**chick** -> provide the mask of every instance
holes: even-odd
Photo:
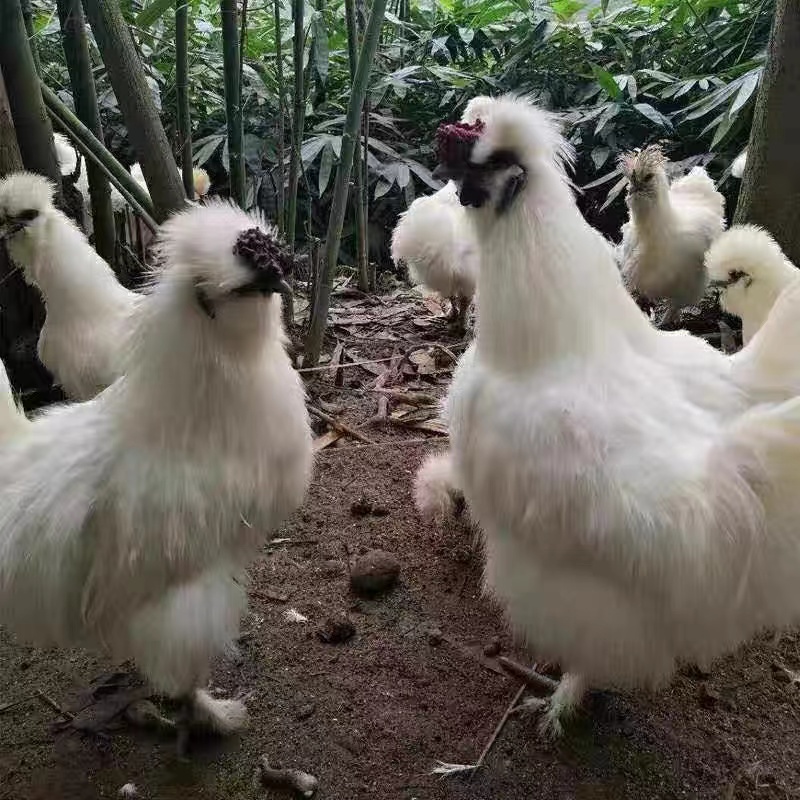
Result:
[[[623,228],[622,257],[622,274],[629,289],[643,296],[652,303],[667,299],[668,308],[657,324],[660,328],[676,321],[682,308],[697,303],[705,294],[707,278],[703,262],[704,254],[712,242],[725,229],[724,200],[703,168],[695,167],[685,176],[676,180],[670,185],[666,173],[666,160],[660,147],[652,144],[639,152],[626,154],[620,162],[628,183],[627,204],[630,210],[630,220]]]
[[[796,267],[784,254],[780,247],[768,232],[754,225],[737,225],[725,232],[712,244],[705,257],[705,264],[710,279],[709,286],[720,290],[720,303],[725,311],[742,319],[742,343],[747,344],[764,323],[779,295],[800,276]]]

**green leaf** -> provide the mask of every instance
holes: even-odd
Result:
[[[748,73],[744,77],[740,88],[730,108],[728,114],[732,117],[746,104],[758,86],[760,75],[760,70]]]
[[[223,135],[215,135],[208,138],[195,152],[193,156],[193,160],[198,166],[202,166],[212,157],[226,137]],[[198,142],[194,144],[200,144]]]
[[[141,28],[146,29],[150,27],[166,13],[169,9],[173,9],[175,5],[174,0],[152,0],[134,19],[135,26]]]
[[[669,119],[651,105],[647,103],[636,103],[633,107],[638,113],[660,126],[665,128],[672,129],[672,124]]]
[[[315,12],[311,19],[310,25],[312,36],[312,48],[311,57],[313,60],[313,66],[322,84],[327,82],[329,71],[329,51],[328,34],[323,14],[319,12]]]
[[[329,183],[333,164],[333,149],[329,142],[323,147],[320,163],[318,178],[318,182],[319,196],[322,197]]]
[[[605,201],[598,211],[603,211],[613,203],[625,187],[628,181],[627,177],[623,177],[610,189]]]
[[[379,179],[374,192],[374,197],[376,200],[382,197],[388,193],[392,187],[393,184],[383,179]]]
[[[621,91],[614,77],[605,69],[597,65],[592,65],[592,71],[595,78],[607,95],[613,99],[617,99],[621,95]]]
[[[585,190],[598,187],[612,180],[622,174],[622,170],[618,167],[609,173],[581,187],[582,190]]]

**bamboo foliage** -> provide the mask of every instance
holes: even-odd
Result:
[[[372,65],[376,53],[386,8],[387,0],[374,0],[360,50],[357,67],[350,95],[342,140],[341,158],[337,169],[331,210],[326,238],[324,262],[320,271],[318,285],[309,332],[306,342],[304,366],[315,366],[319,360],[326,326],[333,280],[337,268],[339,251],[348,195],[351,172],[352,171],[362,109],[367,92]]]
[[[61,27],[63,48],[70,78],[77,118],[102,142],[103,136],[96,91],[90,56],[83,9],[80,0],[56,0]],[[115,253],[116,235],[110,188],[104,172],[90,160],[86,164],[96,251],[109,263],[113,263]]]
[[[194,199],[194,187],[192,159],[191,119],[188,86],[188,27],[189,21],[188,4],[189,0],[176,0],[175,7],[176,86],[177,118],[181,160],[181,171],[184,191],[189,199]]]

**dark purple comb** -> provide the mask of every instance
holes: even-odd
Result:
[[[482,120],[478,119],[474,124],[464,123],[442,123],[436,131],[436,153],[439,163],[453,169],[463,169],[468,163],[471,152],[475,142],[480,138],[485,126]]]
[[[290,252],[273,237],[264,232],[260,228],[254,227],[240,233],[233,248],[233,254],[241,258],[257,270],[266,270],[278,268],[284,276],[291,274],[294,268],[294,259]]]

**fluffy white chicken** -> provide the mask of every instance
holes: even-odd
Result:
[[[184,730],[189,722],[202,723],[227,734],[247,722],[242,702],[212,698],[204,689],[212,658],[235,638],[245,605],[244,572],[265,539],[302,501],[310,476],[312,445],[303,387],[284,350],[280,297],[286,260],[273,231],[259,217],[219,201],[172,217],[161,229],[161,249],[167,266],[144,301],[127,354],[124,376],[92,401],[50,409],[0,444],[0,622],[23,640],[41,645],[78,646],[106,651],[116,660],[133,659],[156,690],[182,701]],[[10,434],[16,412],[6,393],[1,430]]]
[[[59,133],[54,133],[56,151],[62,176],[73,175],[77,167],[78,159],[77,152],[67,137]],[[206,170],[200,167],[193,168],[194,196],[195,202],[208,196],[211,186],[210,178]],[[86,202],[87,222],[91,226],[91,209],[87,169],[83,168],[75,184]],[[130,171],[133,178],[145,192],[149,192],[140,164],[136,162],[132,166]],[[116,188],[112,184],[111,189],[111,197],[113,209],[117,212],[123,210],[126,206],[126,201]]]
[[[556,735],[588,685],[625,687],[656,686],[669,680],[679,659],[707,663],[763,629],[800,622],[800,551],[798,475],[800,454],[800,365],[796,347],[787,347],[787,332],[800,341],[800,289],[778,301],[772,315],[747,348],[730,358],[684,331],[665,333],[652,327],[622,286],[616,266],[576,207],[564,169],[573,154],[551,116],[519,98],[496,98],[478,117],[468,107],[462,124],[441,126],[438,156],[457,186],[480,247],[477,339],[460,360],[449,395],[448,419],[455,477],[484,536],[487,559],[484,584],[504,603],[514,628],[544,656],[567,670],[542,719],[542,729]],[[773,373],[768,403],[761,387],[780,352],[786,369]]]
[[[14,173],[0,181],[0,236],[5,234],[9,256],[22,269],[26,280],[40,290],[45,301],[46,317],[38,342],[39,357],[68,395],[77,400],[90,399],[113,382],[120,374],[122,355],[127,348],[131,319],[141,301],[141,295],[128,290],[121,285],[107,263],[97,254],[79,228],[53,204],[53,186],[42,176],[31,173]]]
[[[709,285],[720,290],[720,302],[723,309],[741,319],[743,343],[747,344],[766,319],[781,292],[800,277],[800,273],[768,232],[754,225],[737,225],[725,232],[712,245],[704,257],[709,278]]]
[[[703,263],[704,254],[712,242],[725,229],[724,200],[703,167],[695,167],[686,175],[670,183],[666,175],[664,155],[658,145],[650,145],[639,152],[626,154],[620,162],[628,183],[627,203],[630,211],[630,219],[623,227],[621,252],[623,276],[628,287],[653,303],[663,300],[669,301],[669,307],[657,324],[660,328],[676,320],[682,307],[697,303],[705,294],[707,279]]]
[[[391,255],[394,262],[406,261],[412,282],[423,284],[451,301],[451,318],[463,333],[467,314],[474,294],[477,274],[477,246],[471,230],[465,223],[464,214],[453,183],[449,181],[444,187],[432,195],[416,198],[406,212],[402,213],[392,235]]]

